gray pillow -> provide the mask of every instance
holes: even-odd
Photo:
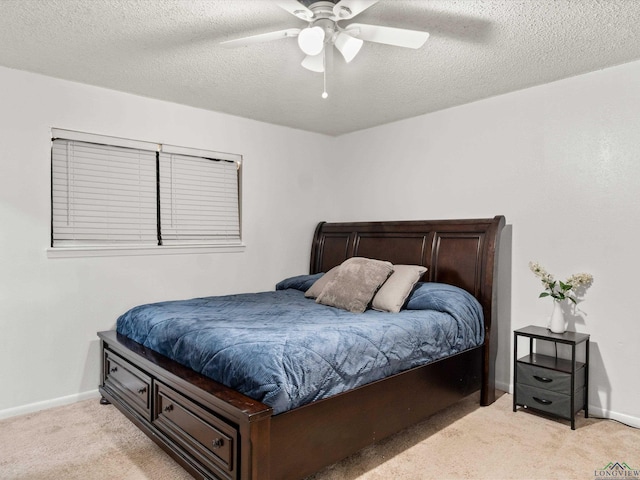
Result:
[[[393,265],[389,262],[358,257],[352,257],[341,264],[336,276],[326,284],[315,302],[322,304],[337,307],[355,313],[360,313],[364,312],[379,288],[393,272]]]
[[[381,311],[397,313],[399,312],[415,285],[427,270],[427,267],[416,265],[394,265],[393,273],[381,287],[375,295],[372,302],[372,308]]]
[[[305,297],[314,299],[318,297],[327,283],[334,278],[337,274],[340,266],[336,266],[323,275],[317,280],[313,283],[309,289],[305,291]]]

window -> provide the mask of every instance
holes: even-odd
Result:
[[[51,247],[129,247],[193,245],[240,245],[240,156],[144,142],[140,142],[55,129],[53,133],[52,152],[52,214]]]

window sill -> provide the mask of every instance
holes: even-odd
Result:
[[[246,249],[246,245],[242,244],[232,244],[228,245],[182,245],[160,246],[119,246],[73,247],[51,247],[47,249],[47,258],[69,258],[92,257],[127,256],[158,255],[204,254],[213,253],[238,253],[242,252]]]

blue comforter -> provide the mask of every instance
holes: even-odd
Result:
[[[357,387],[413,367],[480,345],[484,334],[481,307],[472,296],[460,289],[448,285],[427,283],[415,291],[404,310],[394,314],[371,310],[358,314],[319,304],[305,297],[303,291],[292,288],[268,292],[199,298],[181,301],[170,301],[134,307],[117,320],[117,331],[133,340],[233,389],[272,407],[275,414]]]

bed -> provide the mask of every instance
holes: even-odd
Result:
[[[495,399],[494,371],[497,342],[496,311],[497,252],[505,217],[498,216],[488,219],[379,222],[319,223],[313,236],[309,276],[326,272],[350,259],[365,258],[405,265],[421,265],[427,268],[423,281],[462,289],[475,297],[484,319],[478,346],[459,348],[454,354],[396,372],[382,378],[373,377],[342,392],[331,392],[323,398],[312,396],[304,401],[286,406],[278,401],[264,403],[235,389],[228,387],[193,369],[160,353],[163,349],[128,333],[129,337],[115,331],[100,332],[102,359],[100,391],[103,403],[111,403],[168,453],[196,478],[233,479],[301,479],[365,447],[420,421],[471,394],[480,390],[480,405],[490,405]],[[298,302],[304,302],[301,292],[286,289],[283,294]]]

